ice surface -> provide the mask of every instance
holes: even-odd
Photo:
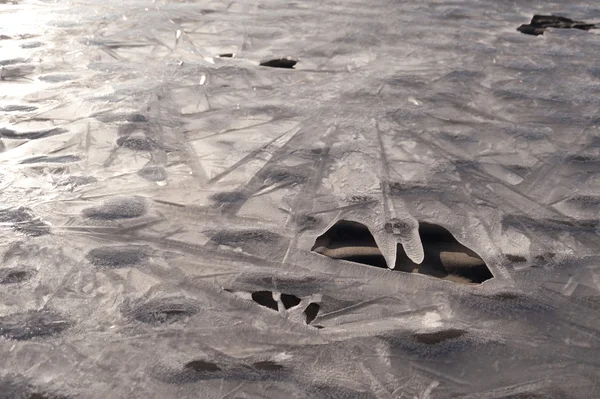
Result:
[[[0,398],[484,398],[594,398],[599,396],[600,352],[600,223],[600,29],[579,29],[600,22],[600,3],[589,1],[372,0],[289,1],[112,0],[100,1],[0,0]],[[322,239],[344,223],[358,224],[360,235]],[[544,31],[525,35],[516,29],[531,23]]]

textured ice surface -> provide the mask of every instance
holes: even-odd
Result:
[[[537,15],[557,15],[591,24],[600,22],[600,4],[592,1],[356,0],[330,1],[0,0],[0,398],[486,398],[592,398],[600,396],[600,236],[600,40],[599,31],[545,27],[542,35],[526,35],[516,30]],[[317,244],[341,219],[364,226],[366,241]],[[339,254],[371,253],[377,258],[374,266]],[[428,226],[451,234],[425,234]]]

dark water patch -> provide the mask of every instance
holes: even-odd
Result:
[[[20,164],[48,163],[68,163],[77,162],[81,160],[80,156],[72,155],[64,155],[62,156],[40,156],[29,158],[20,162]]]
[[[13,130],[5,128],[0,128],[0,137],[7,139],[23,139],[32,140],[44,138],[53,136],[63,134],[68,132],[68,130],[61,128],[55,128],[44,130],[25,132],[17,132]],[[36,157],[20,162],[23,163],[48,162],[73,162],[68,160],[64,161],[51,161],[45,160],[37,161],[36,158],[49,158],[47,157]],[[74,162],[80,159],[76,157],[77,158]]]
[[[234,54],[232,53],[222,53],[224,54],[219,54],[218,57],[221,58],[233,58],[234,56]]]
[[[251,294],[252,299],[254,301],[262,306],[267,307],[276,311],[278,310],[278,306],[277,302],[273,298],[272,291],[258,291]]]
[[[23,268],[2,268],[0,271],[0,284],[4,285],[13,284],[17,284],[26,281],[30,279],[35,275],[35,271],[33,269]]]
[[[298,61],[296,60],[295,60],[283,58],[279,59],[275,59],[267,61],[260,62],[260,66],[276,68],[293,69],[295,65],[296,65]]]
[[[317,316],[320,309],[320,305],[317,303],[310,303],[304,311],[306,324],[310,324]]]
[[[39,108],[34,106],[20,105],[6,105],[8,106],[0,107],[0,111],[5,112],[30,112],[34,111],[38,109]]]
[[[53,336],[58,334],[65,330],[71,326],[71,322],[66,318],[60,314],[48,311],[28,311],[30,312],[16,313],[0,317],[0,336],[16,340],[29,340],[35,338],[40,338]]]
[[[146,166],[138,171],[137,174],[141,177],[145,179],[150,181],[155,182],[163,181],[167,179],[167,174],[166,170],[162,167],[158,166]]]
[[[229,204],[242,203],[248,200],[248,195],[242,192],[238,191],[231,191],[229,192],[224,192],[216,193],[210,196],[210,199],[218,203],[223,204]]]
[[[429,333],[419,333],[413,334],[413,337],[417,342],[428,345],[434,345],[463,336],[467,332],[459,329],[448,329]]]
[[[147,205],[145,199],[138,197],[118,197],[107,200],[99,206],[87,208],[82,211],[82,214],[86,217],[99,220],[115,220],[136,218],[144,215],[147,211]]]
[[[86,257],[92,265],[99,267],[112,268],[119,268],[139,265],[146,260],[147,260],[151,253],[151,247],[147,245],[114,245],[112,246],[104,246],[92,249],[88,253]]]
[[[597,25],[579,21],[574,21],[569,18],[551,15],[534,15],[530,23],[528,24],[524,24],[517,28],[517,31],[525,34],[538,36],[543,34],[547,28],[570,29],[577,29],[587,31],[596,28]]]
[[[181,322],[196,314],[200,310],[197,303],[182,297],[171,297],[169,298],[164,298],[151,300],[147,302],[124,308],[123,313],[130,318],[139,322],[152,325],[169,324]]]
[[[157,143],[152,139],[143,134],[132,134],[125,136],[119,137],[116,141],[117,146],[125,148],[136,151],[153,151],[159,147]]]
[[[294,295],[290,294],[286,294],[282,293],[280,296],[281,301],[286,309],[289,309],[300,304],[301,300],[301,299]]]

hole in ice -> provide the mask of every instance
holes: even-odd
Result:
[[[179,297],[172,297],[152,300],[135,306],[130,309],[124,309],[127,316],[142,323],[155,325],[162,324],[169,324],[182,321],[196,314],[198,310],[197,304],[185,298]]]
[[[274,300],[271,291],[258,291],[251,294],[252,299],[257,303],[265,307],[267,307],[277,311],[278,307],[277,301]]]
[[[438,225],[421,222],[419,226],[419,232],[425,255],[423,262],[419,266],[408,258],[401,245],[397,245],[397,258],[395,270],[407,272],[425,274],[459,283],[481,283],[494,277],[481,257],[473,251],[458,242],[448,230]]]
[[[458,242],[448,230],[440,226],[428,223],[419,223],[419,233],[425,255],[424,260],[419,266],[411,261],[401,245],[397,245],[397,258],[394,270],[405,272],[425,274],[459,283],[481,283],[493,277],[484,261],[477,254]],[[337,259],[341,259],[383,268],[388,267],[372,235],[366,226],[360,223],[340,220],[324,234],[318,237],[312,250],[318,253]]]
[[[327,232],[316,239],[315,244],[312,249],[313,251],[332,258],[345,260],[383,268],[387,268],[386,262],[377,245],[373,236],[365,225],[352,221],[340,220],[333,225]]]
[[[138,175],[143,178],[150,181],[156,182],[163,181],[167,179],[167,175],[166,171],[163,167],[157,166],[146,166],[138,171]]]
[[[137,133],[120,137],[116,140],[116,144],[121,147],[136,151],[152,151],[158,147],[155,141],[143,134]]]
[[[234,54],[232,53],[226,53],[218,55],[218,57],[223,58],[233,58]]]
[[[122,245],[118,246],[106,246],[95,248],[89,251],[86,257],[92,265],[99,267],[116,268],[131,266],[139,264],[147,258],[150,251],[150,247],[146,245]]]
[[[510,262],[517,263],[523,263],[527,262],[527,259],[525,257],[518,255],[507,254],[506,257]]]
[[[248,199],[248,195],[242,192],[236,191],[232,191],[230,192],[224,192],[216,193],[210,196],[213,201],[224,204],[229,203],[238,203],[246,201]]]
[[[423,333],[413,334],[413,337],[417,342],[428,345],[433,345],[441,343],[448,340],[454,339],[460,337],[466,333],[466,331],[458,329],[448,329],[435,332],[427,333]]]
[[[64,155],[62,156],[40,156],[29,158],[20,162],[20,164],[46,163],[66,163],[77,162],[81,160],[81,158],[75,155]]]
[[[551,15],[534,15],[530,23],[521,25],[517,30],[522,33],[532,35],[543,35],[543,34],[547,28],[576,29],[588,31],[588,30],[596,28],[597,25],[579,21],[574,21],[568,18]]]
[[[46,311],[31,311],[27,312],[11,314],[6,316],[0,317],[0,335],[10,339],[19,340],[27,340],[39,337],[46,337],[55,335],[69,328],[71,324],[69,320],[57,313]]]
[[[202,360],[195,360],[185,364],[184,369],[188,369],[198,373],[207,372],[216,372],[222,370],[215,363],[209,362]]]
[[[284,58],[280,58],[282,59],[275,59],[267,61],[261,62],[260,65],[261,66],[277,68],[293,69],[297,62],[298,61],[290,59]]]
[[[261,361],[252,364],[252,367],[258,370],[263,371],[279,371],[284,369],[284,367],[283,366],[272,361]]]
[[[107,200],[102,204],[100,206],[87,208],[82,211],[83,216],[93,219],[108,220],[128,219],[139,217],[145,214],[147,210],[146,202],[141,197],[118,197]]]
[[[35,273],[32,269],[19,268],[4,268],[0,270],[0,284],[15,284],[23,282],[30,279]]]
[[[304,311],[306,318],[306,324],[310,324],[316,317],[320,309],[320,305],[316,303],[310,303]]]
[[[301,300],[301,299],[294,295],[288,294],[284,294],[282,293],[280,297],[281,301],[286,309],[289,309],[300,304]]]

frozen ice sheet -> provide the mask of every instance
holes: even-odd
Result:
[[[554,27],[533,15],[561,15],[588,24],[600,22],[600,5],[591,1],[448,1],[345,0],[292,2],[271,0],[218,1],[114,0],[98,1],[0,0],[0,397],[168,398],[592,398],[600,395],[600,273],[598,213],[600,209],[600,31]],[[516,29],[531,22],[544,32],[522,33]]]

